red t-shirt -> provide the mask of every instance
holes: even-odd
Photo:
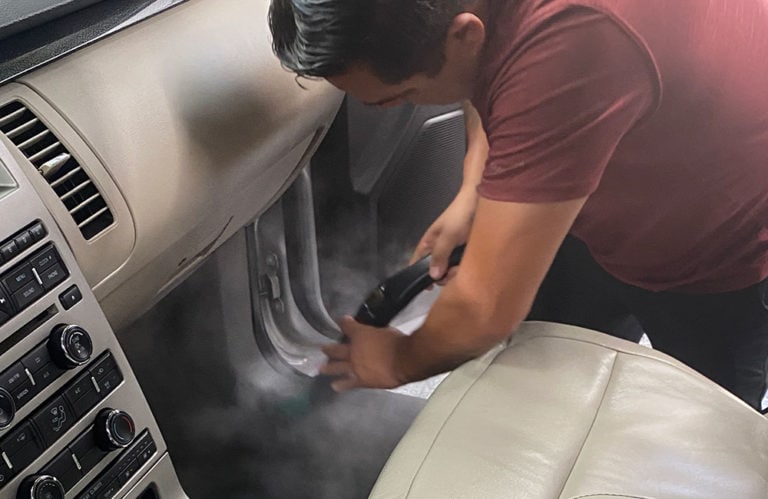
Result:
[[[698,293],[721,292],[747,287],[768,277],[768,3],[761,0],[498,0],[491,0],[495,10],[474,99],[489,138],[490,151],[479,193],[490,199],[519,202],[554,202],[590,196],[571,231],[586,242],[597,262],[618,279],[649,290],[673,290]]]

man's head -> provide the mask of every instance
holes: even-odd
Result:
[[[479,54],[485,41],[485,23],[474,9],[483,2],[476,0],[272,0],[270,19],[274,50],[284,67],[302,76],[323,78],[368,104],[393,105],[406,101],[426,104],[455,102],[469,97]]]

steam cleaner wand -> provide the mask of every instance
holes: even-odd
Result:
[[[436,282],[429,274],[431,256],[428,255],[410,266],[387,278],[371,291],[356,313],[355,320],[363,324],[378,327],[386,327],[396,315],[402,311],[417,295]],[[448,269],[460,264],[466,245],[460,245],[453,250],[449,258]]]
[[[392,275],[379,283],[368,295],[364,302],[360,306],[354,319],[363,324],[376,327],[386,327],[396,315],[400,313],[417,295],[442,278],[435,280],[429,274],[431,256],[429,255]],[[333,393],[330,384],[331,378],[324,376],[318,376],[312,383],[309,391],[282,404],[282,411],[294,416],[301,414],[305,415],[314,405],[330,400]],[[451,268],[460,264],[466,244],[455,247],[450,255],[446,272]],[[344,336],[340,341],[346,343],[349,339]]]

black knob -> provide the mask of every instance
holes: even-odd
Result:
[[[25,478],[22,482],[17,493],[17,499],[64,499],[65,495],[65,491],[59,480],[53,476],[47,475],[32,475]]]
[[[73,325],[60,324],[55,327],[50,336],[48,342],[48,349],[54,362],[60,367],[66,369],[71,369],[84,364],[89,361],[93,352],[93,346],[89,335],[86,330],[79,326]]]
[[[16,409],[14,400],[11,394],[6,390],[0,387],[0,429],[8,427],[12,422],[14,418]]]
[[[104,451],[109,451],[127,447],[133,441],[135,434],[135,425],[130,415],[125,412],[118,410],[109,408],[105,408],[100,411],[95,420],[95,436],[97,445]]]

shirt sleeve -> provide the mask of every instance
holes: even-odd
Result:
[[[606,15],[586,9],[572,9],[549,22],[530,37],[523,47],[514,51],[496,75],[489,96],[485,127],[490,146],[489,155],[479,189],[480,195],[493,200],[536,203],[563,201],[587,196],[597,189],[602,175],[620,140],[654,105],[657,95],[657,77],[645,49]]]

